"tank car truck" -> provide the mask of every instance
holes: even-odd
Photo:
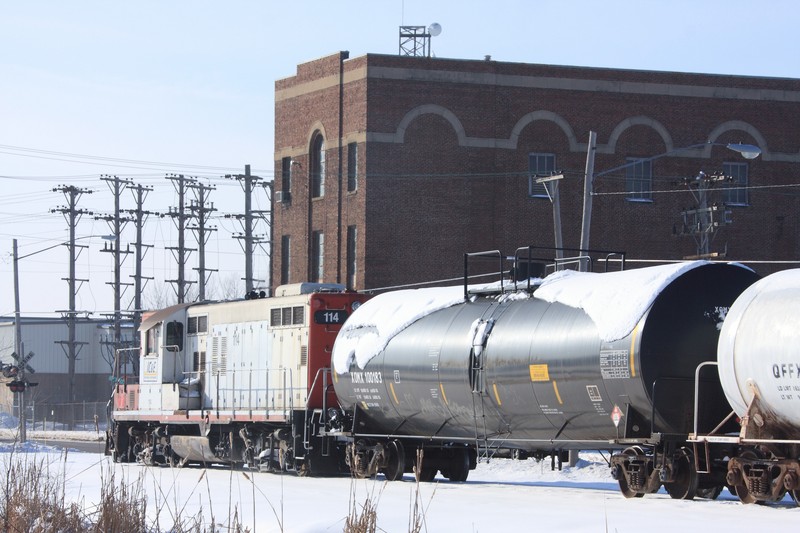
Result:
[[[327,406],[336,404],[330,373],[330,357],[335,337],[348,316],[369,296],[346,291],[341,285],[304,283],[277,287],[276,296],[212,303],[179,304],[144,315],[139,329],[141,348],[119,351],[115,362],[114,383],[106,450],[117,461],[139,461],[149,464],[224,463],[244,465],[261,470],[283,469],[301,474],[339,473],[344,467],[343,446],[336,438],[321,435]]]

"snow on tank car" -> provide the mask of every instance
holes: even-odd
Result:
[[[714,360],[720,323],[736,297],[759,277],[753,271],[739,265],[692,262],[601,274],[560,271],[548,277],[531,292],[474,291],[466,296],[460,287],[403,291],[378,295],[359,309],[345,324],[334,346],[334,386],[354,434],[351,466],[356,474],[369,475],[381,470],[391,479],[415,468],[420,479],[431,479],[438,469],[448,479],[466,479],[468,468],[474,468],[476,456],[500,447],[530,452],[590,449],[625,449],[613,459],[613,471],[627,497],[656,491],[663,483],[674,497],[691,498],[699,487],[690,450],[684,446],[692,423],[694,372],[699,363]],[[730,410],[715,378],[704,401],[702,425],[723,417]],[[724,485],[724,471],[708,483]],[[414,450],[423,450],[422,463]]]

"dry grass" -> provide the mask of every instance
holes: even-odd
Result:
[[[215,523],[213,512],[210,526],[204,518],[202,508],[197,515],[185,516],[182,510],[168,509],[171,525],[163,530],[160,522],[166,508],[163,500],[156,510],[154,521],[147,518],[148,502],[143,475],[133,482],[123,479],[118,481],[113,466],[107,467],[102,473],[100,502],[89,505],[82,501],[67,501],[64,469],[59,467],[60,462],[47,462],[42,455],[10,453],[0,467],[0,475],[4,475],[5,481],[0,488],[0,516],[3,533],[156,533],[163,531],[174,533],[220,533],[224,532],[243,533],[250,531],[240,523],[238,507],[234,505],[228,525]],[[60,456],[66,464],[67,452]]]
[[[7,533],[169,533],[245,533],[251,531],[241,523],[239,507],[229,498],[223,517],[227,517],[227,523],[218,522],[213,507],[209,508],[210,520],[206,519],[202,507],[195,515],[186,515],[185,510],[186,504],[196,491],[205,489],[208,493],[209,506],[214,505],[208,478],[203,470],[192,493],[181,503],[177,501],[169,502],[169,491],[158,485],[145,489],[145,470],[141,471],[137,480],[119,479],[114,465],[107,465],[101,472],[100,502],[87,504],[83,499],[66,498],[67,484],[66,473],[67,451],[54,461],[53,456],[13,452],[4,455],[0,467],[0,508],[0,531]],[[363,504],[356,503],[356,480],[352,479],[348,514],[345,518],[343,532],[348,533],[375,533],[382,530],[378,527],[378,504],[388,482],[374,485]],[[408,532],[416,533],[426,530],[425,515],[427,508],[423,503],[418,480],[411,490]],[[254,500],[257,491],[263,496],[272,509],[279,531],[285,530],[282,505],[277,509],[256,486],[251,476],[241,473],[252,486]],[[422,459],[421,454],[417,459],[419,465]]]

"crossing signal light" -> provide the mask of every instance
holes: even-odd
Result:
[[[19,380],[14,380],[5,384],[12,392],[16,393],[23,392],[29,387],[34,387],[39,384],[36,382],[27,382]]]

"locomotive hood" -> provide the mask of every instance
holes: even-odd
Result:
[[[608,342],[623,338],[629,334],[666,286],[686,272],[710,263],[707,261],[693,261],[607,273],[588,273],[566,270],[553,273],[539,282],[533,297],[552,303],[558,303],[583,310],[597,326],[601,340]],[[339,333],[333,351],[333,363],[337,374],[347,373],[353,361],[361,368],[382,351],[393,337],[414,322],[436,311],[464,302],[463,286],[396,291],[379,295],[367,302],[352,314]]]

